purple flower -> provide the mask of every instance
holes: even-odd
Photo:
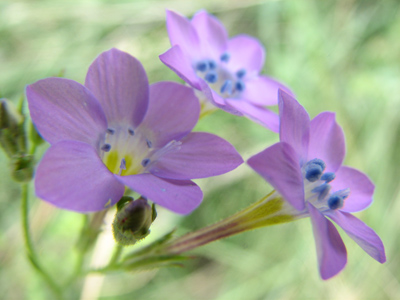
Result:
[[[293,214],[299,217],[310,216],[312,223],[316,244],[320,272],[322,279],[328,279],[335,275],[343,269],[347,261],[346,248],[337,230],[328,217],[338,225],[360,246],[372,257],[381,263],[386,262],[384,247],[378,235],[361,221],[349,213],[366,209],[371,203],[374,190],[374,185],[366,175],[359,171],[350,167],[342,166],[345,154],[345,143],[343,131],[335,120],[335,114],[330,112],[324,112],[318,115],[311,121],[306,111],[294,98],[280,90],[279,95],[280,127],[280,142],[275,144],[248,160],[248,164],[274,187],[291,205]]]
[[[41,134],[51,145],[38,166],[35,181],[36,192],[39,197],[59,207],[80,212],[98,211],[116,203],[124,194],[125,185],[156,203],[178,213],[187,214],[199,205],[202,199],[201,189],[189,179],[219,175],[235,168],[242,163],[242,159],[233,147],[226,141],[212,134],[196,132],[190,133],[198,119],[200,108],[192,89],[176,83],[168,82],[161,82],[153,84],[149,87],[146,74],[140,62],[128,54],[114,48],[99,55],[89,68],[84,86],[74,81],[60,78],[46,78],[28,86],[26,91],[32,120]]]
[[[202,111],[212,110],[218,107],[230,113],[240,116],[244,115],[276,132],[279,130],[279,117],[274,113],[262,106],[277,105],[277,94],[279,87],[290,93],[288,89],[274,79],[259,74],[264,64],[265,53],[264,49],[257,39],[246,35],[238,35],[229,40],[226,30],[219,20],[204,11],[198,12],[191,21],[175,12],[167,11],[167,28],[172,48],[160,56],[161,61],[179,75],[182,79],[199,92],[196,93],[202,102]]]

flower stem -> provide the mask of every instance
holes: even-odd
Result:
[[[282,198],[277,192],[273,191],[268,195],[247,208],[215,224],[185,235],[170,242],[166,246],[163,250],[168,253],[173,254],[179,254],[193,249],[208,243],[243,232],[257,228],[282,223],[289,222],[295,219],[286,205],[285,201]]]
[[[89,250],[93,247],[101,231],[100,228],[104,221],[105,216],[109,209],[106,209],[93,214],[90,219],[88,215],[84,215],[84,220],[83,224],[78,240],[76,247],[78,252],[74,270],[64,284],[64,288],[68,287],[79,277],[86,274],[88,272],[82,271],[85,263],[85,259]]]
[[[118,243],[115,247],[114,253],[113,254],[107,267],[111,267],[115,265],[118,261],[121,255],[123,250],[123,246],[119,244]]]
[[[29,225],[28,202],[28,184],[26,183],[22,185],[21,214],[24,240],[27,252],[27,256],[29,260],[32,265],[39,273],[58,299],[63,299],[62,291],[58,284],[54,281],[50,274],[44,269],[39,261],[38,257],[34,248],[33,242],[30,234]]]

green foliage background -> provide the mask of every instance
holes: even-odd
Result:
[[[190,16],[203,7],[215,15],[226,25],[231,37],[242,32],[260,38],[268,51],[264,72],[288,84],[312,117],[323,111],[336,111],[338,123],[343,126],[347,141],[346,164],[366,172],[376,184],[375,201],[369,209],[356,214],[380,235],[385,245],[388,261],[382,266],[368,256],[349,238],[343,234],[349,257],[348,266],[339,276],[325,282],[319,278],[311,226],[308,219],[273,227],[260,229],[208,245],[193,251],[200,257],[184,264],[184,268],[168,268],[137,273],[117,274],[86,279],[84,293],[81,284],[77,284],[67,293],[71,299],[196,299],[400,299],[399,215],[400,211],[399,177],[400,145],[400,2],[396,0],[329,0],[209,1],[160,0],[122,1],[91,0],[77,1],[31,0],[0,2],[0,95],[16,102],[23,94],[26,85],[40,79],[64,72],[64,76],[82,83],[89,65],[98,54],[113,47],[129,52],[142,62],[151,82],[180,79],[159,61],[158,56],[170,47],[165,26],[165,8]],[[0,150],[0,299],[51,299],[51,295],[41,280],[28,264],[23,247],[19,213],[20,187],[9,178],[7,159]],[[237,211],[268,193],[272,188],[244,165],[231,173],[211,179],[198,180],[205,193],[204,203],[190,216],[178,216],[161,209],[147,242],[176,227],[179,234],[207,225]],[[58,210],[32,197],[30,202],[33,237],[46,267],[51,270],[57,280],[66,278],[75,257],[74,246],[83,219],[79,214]],[[278,136],[243,118],[238,118],[220,111],[201,120],[196,129],[215,133],[229,140],[246,159],[278,140]],[[94,261],[99,264],[107,262],[107,250],[114,245],[111,237],[106,233],[95,250]],[[47,146],[43,145],[38,152],[43,153]]]

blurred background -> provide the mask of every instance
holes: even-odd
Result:
[[[165,9],[170,9],[190,17],[198,10],[204,8],[219,18],[232,36],[242,32],[259,38],[266,48],[267,56],[263,73],[274,77],[289,85],[312,117],[323,111],[334,111],[345,132],[347,145],[346,164],[359,169],[368,174],[376,185],[373,204],[368,210],[355,214],[379,234],[386,246],[387,262],[382,266],[371,258],[340,230],[348,251],[348,264],[344,271],[328,282],[319,278],[312,228],[309,219],[252,231],[204,246],[190,253],[199,257],[184,263],[184,267],[102,276],[91,276],[74,285],[68,292],[69,299],[247,299],[400,299],[399,217],[400,213],[400,116],[400,2],[396,0],[375,1],[371,0],[276,0],[254,1],[228,0],[201,1],[167,0],[117,1],[95,0],[71,1],[40,0],[12,1],[0,1],[0,95],[16,103],[23,94],[25,86],[39,79],[63,73],[65,77],[83,83],[88,66],[103,51],[115,47],[130,53],[142,62],[151,82],[166,80],[180,81],[176,75],[159,61],[158,56],[170,47],[165,25]],[[8,162],[4,152],[0,150],[0,299],[52,299],[52,295],[27,261],[21,235],[20,214],[20,187],[10,179]],[[160,208],[150,236],[134,248],[139,247],[177,227],[178,235],[211,224],[237,211],[268,193],[272,188],[244,165],[228,174],[214,178],[195,181],[204,189],[205,199],[201,206],[189,216],[178,216]],[[45,265],[57,280],[64,280],[70,273],[76,254],[74,248],[83,219],[81,215],[56,209],[34,197],[32,188],[30,202],[33,239]],[[246,159],[277,141],[278,136],[244,118],[238,118],[221,111],[200,120],[195,130],[213,132],[230,141]],[[92,265],[106,264],[114,243],[110,233],[110,225],[105,223],[104,230],[90,260]],[[47,145],[41,145],[37,158],[46,150]],[[112,212],[106,219],[112,221]]]

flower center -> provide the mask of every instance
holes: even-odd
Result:
[[[240,98],[241,93],[245,90],[245,84],[243,80],[246,74],[246,70],[244,69],[237,70],[234,74],[226,68],[226,64],[229,60],[230,56],[229,53],[225,53],[220,56],[220,61],[218,64],[215,60],[209,59],[200,60],[194,64],[194,69],[196,70],[196,74],[207,82],[209,86],[223,98]]]
[[[311,203],[322,212],[330,210],[337,210],[344,206],[344,200],[349,196],[350,192],[349,188],[333,192],[331,192],[332,187],[328,184],[335,179],[335,173],[331,172],[324,172],[326,165],[323,160],[317,158],[309,161],[302,167],[302,171],[304,179],[305,196],[305,200]]]
[[[144,137],[140,132],[136,132],[131,128],[124,126],[120,126],[118,127],[108,128],[105,134],[104,142],[100,146],[100,156],[103,162],[112,173],[124,176],[136,174],[144,172],[151,162],[150,157],[153,151],[152,142]]]

